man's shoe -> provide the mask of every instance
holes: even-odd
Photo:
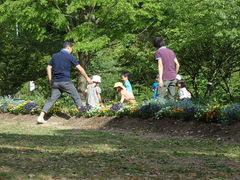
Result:
[[[44,124],[48,122],[46,121],[45,121],[42,117],[38,117],[37,120],[38,125],[39,124]]]

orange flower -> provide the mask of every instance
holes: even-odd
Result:
[[[217,114],[215,110],[212,110],[208,112],[207,115],[207,119],[213,119],[217,117]]]
[[[173,110],[170,112],[176,113],[180,112],[184,112],[184,109],[182,108],[178,108]]]

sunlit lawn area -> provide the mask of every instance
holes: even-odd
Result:
[[[239,179],[240,169],[239,165],[240,155],[240,144],[229,144],[218,142],[204,140],[174,138],[168,137],[159,137],[139,135],[135,133],[125,133],[110,131],[72,129],[62,129],[52,126],[34,126],[30,128],[20,124],[7,124],[1,122],[0,129],[0,179],[101,179],[184,179],[210,179],[214,180],[233,179]]]

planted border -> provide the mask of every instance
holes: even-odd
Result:
[[[131,105],[127,104],[114,104],[104,105],[97,107],[92,107],[87,105],[83,106],[78,109],[76,108],[62,109],[59,103],[56,103],[49,111],[50,114],[56,114],[60,112],[64,112],[70,114],[71,116],[82,117],[112,116],[126,116],[142,118],[154,118],[158,120],[165,118],[181,119],[186,120],[193,120],[207,122],[212,122],[225,124],[229,124],[235,122],[240,121],[240,104],[235,103],[226,105],[215,104],[211,105],[210,104],[206,105],[195,102],[189,100],[179,101],[167,101],[165,100],[160,102],[148,101],[142,104],[135,104]],[[25,100],[8,100],[1,104],[0,105],[0,112],[7,112],[15,114],[39,114],[43,106],[33,101]]]

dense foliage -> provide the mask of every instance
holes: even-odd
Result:
[[[2,45],[0,51],[0,95],[17,94],[24,95],[28,94],[26,81],[33,80],[37,83],[37,96],[48,96],[49,90],[47,86],[45,68],[51,54],[59,50],[63,40],[73,40],[75,53],[80,63],[91,75],[98,74],[103,77],[102,87],[103,91],[103,97],[112,99],[116,96],[111,87],[115,81],[119,81],[119,71],[129,71],[133,76],[129,76],[134,88],[134,92],[138,100],[149,99],[152,95],[150,86],[154,81],[154,77],[157,72],[157,67],[153,57],[154,50],[151,44],[153,37],[161,35],[168,41],[168,46],[176,52],[181,65],[180,72],[183,76],[195,98],[210,99],[214,101],[225,102],[233,101],[239,102],[240,83],[239,79],[240,73],[240,20],[240,2],[236,0],[229,1],[225,0],[171,0],[147,0],[143,1],[137,0],[126,1],[122,0],[55,0],[51,1],[41,0],[37,1],[27,0],[16,1],[8,0],[0,0],[0,41]],[[81,93],[85,88],[85,83],[77,73],[73,73],[75,82]]]

